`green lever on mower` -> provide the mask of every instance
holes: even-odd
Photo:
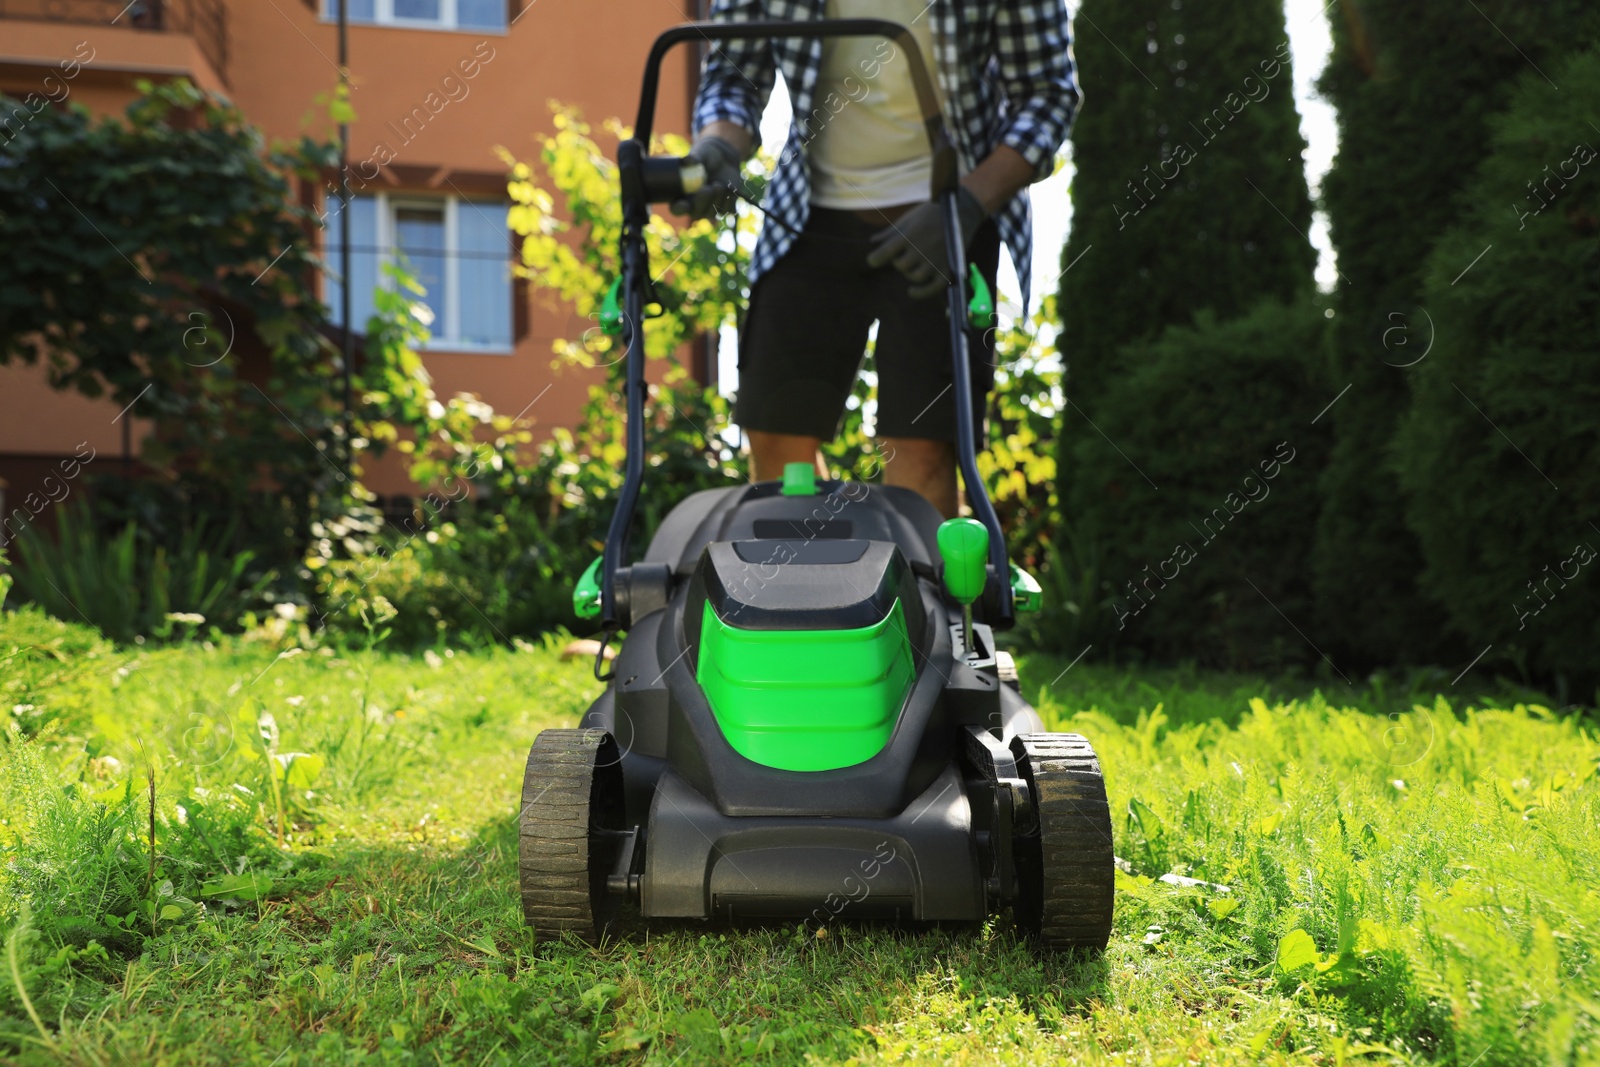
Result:
[[[602,595],[599,576],[604,557],[597,557],[583,573],[573,590],[573,604],[574,614],[581,619],[593,619],[600,615]]]
[[[622,280],[619,276],[613,282],[603,300],[599,314],[599,320],[602,331],[606,334],[614,336],[621,333],[624,319],[624,315],[621,305],[621,288]]]
[[[943,583],[954,600],[963,605],[970,605],[980,597],[986,584],[989,534],[983,524],[972,518],[955,518],[944,521],[937,529],[937,542],[944,564]]]
[[[936,540],[944,564],[943,583],[950,595],[963,607],[963,655],[970,655],[974,649],[971,605],[981,597],[987,581],[987,565],[989,545],[989,532],[983,524],[972,518],[954,518],[942,522],[937,531]]]
[[[996,324],[995,305],[992,292],[976,264],[969,264],[969,282],[972,293],[968,306],[968,322],[970,327],[986,330]]]
[[[1011,586],[1015,610],[1020,613],[1038,612],[1042,607],[1042,590],[1037,580],[1029,573],[1013,562],[1010,566]]]

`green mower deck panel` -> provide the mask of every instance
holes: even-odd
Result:
[[[744,757],[766,766],[793,771],[831,770],[863,762],[880,752],[891,733],[915,674],[903,607],[896,600],[888,616],[873,626],[830,630],[747,630],[722,622],[709,602],[705,603],[696,676],[730,745]]]

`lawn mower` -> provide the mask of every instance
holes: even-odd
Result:
[[[968,332],[987,327],[993,304],[977,273],[971,299],[956,198],[957,163],[917,46],[904,26],[879,19],[691,24],[670,28],[655,41],[647,60],[638,121],[617,152],[623,212],[620,277],[610,300],[626,350],[626,474],[602,554],[581,578],[573,595],[579,616],[599,619],[604,646],[626,632],[613,660],[596,656],[596,675],[609,684],[575,728],[543,730],[528,755],[519,820],[519,864],[523,910],[538,939],[603,939],[630,905],[645,919],[806,924],[813,929],[861,919],[907,924],[976,923],[1004,915],[1046,949],[1103,949],[1111,932],[1114,870],[1109,810],[1100,767],[1090,743],[1078,734],[1050,733],[1021,693],[1013,662],[993,638],[1040,601],[1037,582],[1009,562],[1000,524],[977,470]],[[933,151],[933,191],[943,205],[952,272],[948,293],[960,472],[973,517],[947,520],[913,490],[821,477],[808,464],[791,464],[781,479],[697,492],[666,515],[641,559],[630,560],[629,536],[645,474],[643,321],[652,296],[644,231],[651,204],[675,202],[705,179],[692,160],[647,155],[663,54],[679,42],[878,34],[896,40],[911,69]]]

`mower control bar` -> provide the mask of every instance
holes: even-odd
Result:
[[[818,39],[851,36],[879,36],[891,39],[906,57],[926,131],[933,153],[933,192],[937,194],[954,187],[958,178],[955,151],[947,133],[935,92],[920,49],[910,31],[902,25],[885,19],[860,18],[801,21],[698,21],[669,28],[657,37],[647,59],[639,110],[632,137],[647,147],[652,133],[661,62],[670,48],[685,41],[760,40],[779,38]]]
[[[625,392],[627,417],[625,478],[608,531],[601,570],[601,624],[608,634],[630,625],[616,590],[628,557],[628,544],[644,471],[644,342],[642,325],[649,287],[648,254],[644,234],[653,192],[677,176],[656,173],[667,161],[652,161],[648,154],[662,61],[672,47],[682,42],[792,38],[816,39],[847,36],[882,36],[894,41],[907,61],[932,152],[932,194],[944,207],[946,240],[953,270],[949,292],[953,387],[957,416],[957,457],[969,504],[989,533],[989,572],[984,601],[988,623],[996,629],[1010,628],[1015,619],[1004,535],[978,471],[968,339],[967,268],[957,206],[958,162],[919,46],[905,26],[886,20],[871,18],[797,21],[693,22],[670,28],[655,39],[646,62],[639,111],[632,137],[620,144],[618,158],[623,220],[620,254],[622,270],[620,307],[626,355]]]

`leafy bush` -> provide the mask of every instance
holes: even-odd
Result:
[[[1169,330],[1158,340],[1124,348],[1094,422],[1071,442],[1078,479],[1066,487],[1063,525],[1074,552],[1055,561],[1061,592],[1094,590],[1094,603],[1060,606],[1055,626],[1062,636],[1220,664],[1247,666],[1304,662],[1313,652],[1284,616],[1305,627],[1311,605],[1305,562],[1318,505],[1317,476],[1326,451],[1325,434],[1309,424],[1328,398],[1312,379],[1327,329],[1322,312],[1308,301],[1296,306],[1266,303],[1241,319],[1220,324],[1203,315],[1195,328]]]
[[[519,470],[490,487],[486,499],[490,503],[509,498],[526,497],[548,509],[551,533],[557,542],[583,556],[582,566],[601,550],[616,495],[623,483],[623,411],[610,393],[597,386],[591,393],[576,431],[557,430],[526,471]],[[702,388],[677,368],[668,371],[660,384],[652,386],[646,404],[645,447],[648,485],[639,498],[632,547],[636,556],[641,555],[650,536],[672,508],[693,492],[738,484],[746,478],[741,457],[727,439],[730,428],[729,403],[713,388]]]
[[[339,495],[338,355],[322,333],[327,317],[314,287],[318,264],[308,231],[316,216],[297,205],[292,178],[317,181],[318,168],[337,159],[329,144],[270,145],[238,108],[181,80],[156,86],[145,83],[124,115],[96,118],[79,105],[44,105],[0,151],[0,244],[8,250],[0,266],[0,364],[44,362],[52,386],[108,399],[153,426],[140,448],[141,460],[214,502],[215,515],[278,510],[301,538],[318,501]]]
[[[552,105],[555,134],[544,138],[539,157],[547,184],[539,183],[534,167],[502,150],[502,158],[511,170],[509,227],[521,238],[522,272],[536,291],[546,291],[571,304],[578,316],[596,323],[604,295],[621,270],[618,255],[622,218],[617,167],[592,136],[592,129],[574,108]],[[659,274],[652,278],[652,294],[662,313],[648,317],[643,325],[647,354],[652,359],[667,358],[698,333],[713,333],[732,322],[747,289],[741,241],[753,240],[755,219],[746,212],[730,231],[704,220],[684,226],[653,212],[644,231],[652,265]],[[557,338],[552,349],[567,366],[605,366],[610,380],[619,383],[623,369],[621,340],[592,327],[578,337]],[[651,150],[681,155],[690,147],[682,137],[660,134]],[[606,133],[619,139],[631,132],[614,118],[603,125]],[[558,195],[565,211],[555,211]]]
[[[103,538],[88,505],[64,506],[58,514],[58,538],[53,544],[34,527],[16,541],[21,565],[15,574],[19,587],[28,597],[58,618],[84,620],[119,642],[172,636],[176,624],[196,626],[208,623],[230,629],[244,612],[254,606],[273,574],[252,574],[253,551],[236,549],[236,527],[231,523],[213,534],[203,519],[183,531],[172,546],[151,543],[132,522],[111,538]]]
[[[1327,9],[1334,49],[1318,87],[1337,110],[1339,153],[1323,183],[1323,198],[1340,271],[1332,362],[1337,370],[1333,389],[1351,388],[1324,420],[1336,438],[1323,484],[1324,504],[1312,560],[1322,644],[1337,659],[1357,656],[1369,662],[1459,662],[1481,650],[1459,648],[1441,624],[1441,607],[1418,586],[1425,555],[1405,517],[1408,496],[1396,476],[1389,449],[1407,410],[1414,369],[1407,366],[1425,344],[1427,313],[1442,327],[1437,308],[1424,297],[1427,257],[1446,231],[1483,203],[1465,190],[1474,169],[1488,151],[1489,118],[1507,105],[1509,86],[1531,70],[1550,73],[1563,55],[1600,34],[1600,7],[1591,0],[1474,0],[1470,3],[1419,3],[1414,0],[1346,0]],[[1544,165],[1566,157],[1551,155],[1507,186],[1490,211],[1510,215]],[[1566,146],[1594,131],[1579,122],[1554,142]],[[1489,242],[1487,235],[1450,272],[1453,279]]]
[[[1600,572],[1600,356],[1593,338],[1600,302],[1600,138],[1589,124],[1593,101],[1600,97],[1600,50],[1590,49],[1549,70],[1561,91],[1534,73],[1518,82],[1508,111],[1492,124],[1491,151],[1468,186],[1466,215],[1440,242],[1428,263],[1426,305],[1439,333],[1428,358],[1416,366],[1412,403],[1395,443],[1395,461],[1408,496],[1406,514],[1425,551],[1422,585],[1444,605],[1450,626],[1469,641],[1470,654],[1492,645],[1485,656],[1542,675],[1563,672],[1592,684],[1600,673],[1600,616],[1594,612]]]
[[[247,556],[219,566],[205,530],[237,529],[265,569],[276,571],[283,599],[304,600],[302,560],[314,523],[343,514],[366,494],[355,481],[365,460],[396,447],[419,482],[431,485],[487,446],[498,463],[523,436],[473,397],[439,398],[416,350],[427,335],[416,307],[421,288],[397,269],[396,284],[382,288],[364,340],[348,420],[340,404],[341,359],[316,287],[320,266],[312,236],[323,219],[299,204],[290,180],[321,184],[321,168],[336,159],[335,146],[310,140],[272,146],[233,104],[181,81],[143,85],[123,116],[96,118],[79,106],[42,106],[0,149],[0,203],[20,208],[0,212],[0,364],[45,362],[52,386],[108,398],[153,425],[139,452],[150,479],[130,486],[111,476],[94,478],[100,527],[115,550],[95,559],[91,530],[79,524],[76,542],[51,550],[39,542],[24,561],[57,577],[71,569],[84,585],[22,579],[24,592],[66,619],[81,618],[72,602],[119,637],[157,633],[167,610],[236,616],[235,598],[214,585],[240,582]],[[87,278],[125,279],[133,283],[84,284]]]
[[[539,632],[571,620],[571,585],[583,564],[553,541],[545,528],[549,516],[535,513],[531,503],[513,497],[497,509],[469,500],[449,513],[435,512],[412,532],[380,532],[370,549],[356,558],[333,560],[319,575],[319,598],[326,607],[320,621],[335,633],[348,637],[360,633],[366,623],[362,615],[381,597],[392,605],[396,614],[387,624],[397,645],[411,649],[438,645],[481,646]],[[327,533],[348,535],[356,520],[351,517],[327,525]]]
[[[393,638],[399,645],[484,644],[578,623],[571,613],[571,584],[601,549],[616,493],[623,482],[624,441],[621,350],[615,339],[596,328],[552,344],[558,367],[606,367],[606,384],[593,386],[576,428],[558,427],[527,462],[511,452],[516,440],[504,435],[488,446],[463,444],[418,479],[434,486],[411,525],[395,532],[356,511],[319,523],[308,557],[324,624],[349,635],[361,626],[361,609],[380,595],[394,606]],[[618,268],[615,259],[621,224],[615,168],[574,110],[556,108],[555,131],[540,151],[548,188],[537,180],[534,167],[509,155],[512,229],[522,237],[523,272],[536,290],[548,291],[592,320]],[[649,388],[646,434],[650,484],[640,501],[632,549],[640,554],[665,513],[693,491],[743,480],[736,452],[726,439],[729,410],[716,390],[699,387],[679,368],[671,368]],[[699,332],[730,324],[744,290],[743,254],[734,235],[704,222],[682,229],[656,215],[646,231],[654,263],[666,265],[653,284],[662,312],[644,325],[647,354],[653,360],[666,358]],[[663,150],[683,152],[681,139],[666,137]],[[567,222],[555,212],[557,195],[563,200]]]
[[[1056,536],[1059,507],[1056,480],[1056,433],[1062,407],[1062,362],[1058,346],[1057,296],[1048,293],[1030,319],[1015,321],[996,334],[995,385],[989,396],[987,450],[978,456],[978,466],[1004,528],[1013,561],[1039,575],[1046,568],[1051,544]]]
[[[394,643],[407,648],[446,644],[480,646],[581,624],[572,613],[571,590],[579,574],[601,553],[615,495],[622,485],[622,414],[610,394],[596,386],[574,431],[559,427],[527,463],[480,464],[457,470],[461,492],[452,499],[434,492],[425,497],[413,522],[401,529],[385,528],[377,514],[356,512],[318,524],[309,562],[316,576],[322,623],[343,636],[360,633],[363,608],[382,595],[398,612],[391,625]],[[729,423],[726,400],[690,382],[680,369],[651,389],[646,438],[651,463],[649,491],[641,495],[632,550],[639,556],[666,512],[693,491],[728,485],[742,478],[733,449],[722,437]],[[476,495],[468,497],[465,484],[473,478]]]

